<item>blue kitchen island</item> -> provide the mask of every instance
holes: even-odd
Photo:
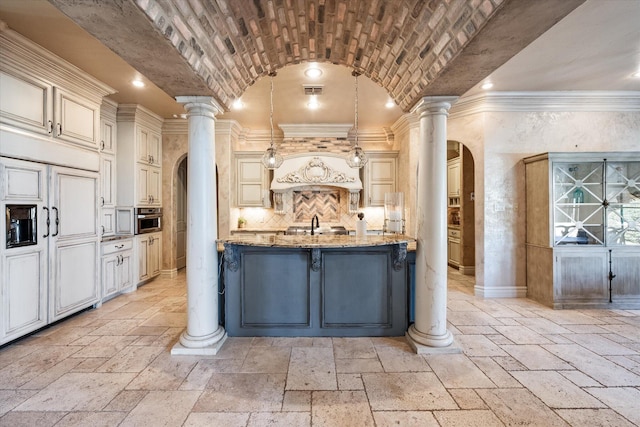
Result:
[[[413,238],[398,235],[357,237],[353,236],[301,236],[279,235],[275,236],[236,237],[220,240],[224,245],[224,270],[225,328],[229,336],[403,336],[408,325],[408,274],[407,255],[408,245],[414,245]]]

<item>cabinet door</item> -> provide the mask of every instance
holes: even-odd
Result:
[[[161,135],[143,126],[138,126],[136,138],[137,154],[136,160],[139,162],[156,166],[161,166]]]
[[[116,146],[116,137],[117,133],[116,124],[114,121],[108,119],[102,118],[100,122],[101,132],[101,137],[100,146],[102,153],[115,154]]]
[[[101,236],[109,236],[115,234],[116,222],[116,212],[115,208],[101,208]]]
[[[153,132],[149,132],[149,141],[148,146],[149,154],[151,157],[151,165],[160,167],[162,159],[161,160],[162,152],[161,147],[162,147],[160,134]]]
[[[262,207],[264,204],[264,191],[266,188],[266,177],[265,170],[260,157],[240,158],[236,159],[236,173],[237,185],[236,202],[238,207]]]
[[[51,210],[52,236],[58,240],[87,239],[95,239],[99,237],[97,221],[98,217],[98,174],[91,172],[55,167],[52,171],[52,188],[50,202]]]
[[[119,259],[117,254],[115,255],[110,255],[102,257],[102,297],[105,298],[109,297],[115,294],[118,290],[118,282],[117,284],[118,275]]]
[[[162,239],[160,233],[156,233],[150,238],[149,249],[149,253],[148,272],[150,277],[154,277],[160,274],[161,263],[162,249]]]
[[[460,161],[456,160],[448,163],[447,168],[447,181],[448,197],[460,197],[461,183],[461,174]]]
[[[139,236],[137,242],[138,269],[138,282],[146,280],[150,277],[149,274],[149,236]]]
[[[460,248],[460,240],[458,239],[448,238],[448,263],[455,266],[459,266],[461,257]]]
[[[587,251],[578,250],[574,251],[556,251],[554,296],[556,301],[567,302],[575,301],[604,302],[608,301],[607,264],[607,257],[605,251]]]
[[[148,195],[150,198],[150,204],[154,206],[161,206],[162,204],[161,196],[162,196],[161,184],[162,182],[161,169],[156,167],[150,167],[147,175],[148,181],[147,185]]]
[[[149,186],[151,167],[147,165],[137,164],[136,167],[136,175],[137,179],[136,183],[137,187],[136,198],[138,205],[146,206],[150,205],[151,201],[150,197]]]
[[[101,207],[114,207],[116,199],[115,195],[116,183],[116,177],[115,156],[102,154],[100,160],[101,160],[100,175],[100,184]]]
[[[46,303],[47,299],[46,289],[47,279],[46,275],[47,267],[47,260],[44,247],[33,250],[24,248],[7,251],[6,256],[1,260],[3,267],[1,294],[2,319],[0,319],[0,344],[25,334],[46,325],[47,321]]]
[[[370,158],[368,163],[365,177],[367,189],[367,198],[366,203],[370,206],[384,206],[384,193],[396,192],[396,157],[390,158]]]
[[[31,131],[46,135],[50,134],[53,128],[52,92],[52,86],[48,83],[26,75],[10,74],[0,70],[0,121],[4,123]]]
[[[52,222],[49,243],[50,264],[49,281],[50,294],[49,303],[49,320],[54,321],[99,301],[99,245],[97,197],[98,193],[98,174],[89,172],[57,167],[52,167],[51,172],[50,205]]]
[[[118,269],[118,290],[120,291],[125,290],[132,287],[133,283],[132,256],[132,252],[128,251],[120,254],[120,263]]]
[[[54,91],[55,102],[54,113],[54,136],[64,140],[70,142],[93,148],[98,148],[100,115],[100,106],[90,102],[76,95],[55,86]]]

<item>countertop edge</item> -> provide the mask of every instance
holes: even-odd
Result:
[[[404,243],[408,245],[415,243],[415,239],[409,236],[404,235],[392,236],[388,235],[382,236],[368,236],[360,237],[339,235],[341,236],[328,236],[324,235],[314,236],[295,236],[249,236],[225,238],[217,240],[218,244],[262,247],[285,248],[337,248],[381,246],[401,244]]]

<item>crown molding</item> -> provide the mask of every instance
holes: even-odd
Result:
[[[456,118],[486,112],[636,112],[640,111],[640,91],[546,91],[544,92],[495,92],[460,98],[452,107],[449,113],[449,118]]]

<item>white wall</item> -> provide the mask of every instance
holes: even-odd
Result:
[[[541,111],[523,112],[522,103],[518,104],[518,111],[484,111],[476,103],[470,115],[464,108],[453,109],[448,122],[448,139],[458,141],[466,145],[473,155],[475,164],[476,220],[476,295],[494,297],[526,296],[525,212],[524,157],[545,152],[640,151],[640,94],[637,94],[636,111],[611,112],[587,111],[584,104],[575,104],[575,109],[582,111],[567,112]],[[605,106],[600,104],[592,109],[613,110],[617,105]],[[553,105],[549,110],[568,109],[573,105]],[[487,104],[487,110],[496,110],[496,103],[493,99],[491,105]],[[509,110],[509,101],[502,110]],[[634,110],[625,104],[622,109]],[[541,110],[539,104],[531,109]]]

